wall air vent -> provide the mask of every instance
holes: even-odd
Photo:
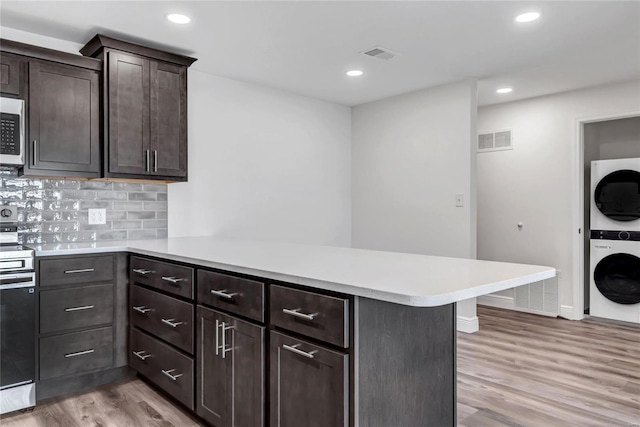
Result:
[[[361,52],[362,54],[379,59],[384,60],[389,60],[393,58],[398,55],[398,54],[388,49],[379,46],[375,46],[377,47],[371,48]]]
[[[516,309],[527,312],[555,317],[560,314],[558,283],[558,277],[552,278],[515,288],[515,296],[514,301]]]
[[[494,151],[509,150],[513,149],[512,130],[503,130],[501,131],[480,133],[478,136],[478,141],[477,152],[489,152]]]

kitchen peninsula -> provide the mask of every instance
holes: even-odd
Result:
[[[114,321],[122,324],[113,334],[114,360],[127,364],[189,409],[214,425],[230,425],[233,419],[243,425],[304,426],[455,426],[456,420],[456,302],[554,277],[555,269],[548,267],[333,247],[207,237],[159,239],[155,240],[44,245],[36,248],[39,277],[56,278],[56,272],[79,279],[111,270],[115,287]],[[129,325],[122,325],[127,312]],[[64,351],[89,351],[81,348]]]

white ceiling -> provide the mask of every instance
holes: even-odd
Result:
[[[403,2],[399,1],[293,1],[287,2],[193,1],[86,1],[78,2],[1,0],[0,5],[0,25],[83,44],[98,32],[160,47],[199,58],[193,68],[227,77],[256,83],[347,105],[355,105],[406,92],[468,78],[479,78],[479,104],[490,104],[640,77],[640,2],[584,1],[559,2],[497,1],[454,2],[450,1]],[[401,54],[396,58],[386,62],[357,53],[378,44]],[[527,9],[541,11],[542,19],[528,24],[516,24],[512,17]],[[169,22],[163,17],[170,12],[184,13],[192,18],[191,24],[180,26]],[[361,68],[366,74],[360,78],[349,78],[343,73],[352,68]],[[514,86],[514,93],[497,96],[494,89],[504,85]]]

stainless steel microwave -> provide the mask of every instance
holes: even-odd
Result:
[[[0,133],[0,166],[19,166],[24,165],[25,157],[25,123],[24,101],[19,99],[0,97],[0,120],[1,124]]]

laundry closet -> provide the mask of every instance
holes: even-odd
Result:
[[[585,313],[596,317],[629,322],[640,323],[640,117],[628,118],[585,123],[583,130],[584,152],[584,271]]]

